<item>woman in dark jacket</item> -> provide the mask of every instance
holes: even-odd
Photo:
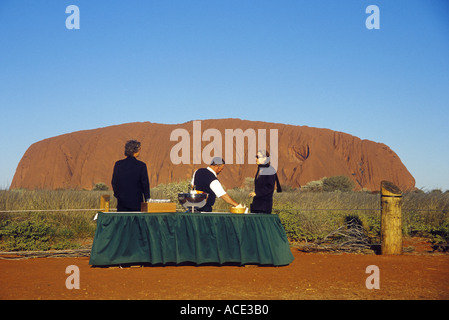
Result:
[[[258,166],[254,182],[255,186],[255,191],[250,193],[249,196],[254,198],[250,207],[250,211],[253,213],[262,213],[269,214],[272,212],[273,198],[274,189],[276,183],[277,192],[282,192],[277,175],[276,171],[270,164],[269,153],[264,151],[259,151],[256,156],[256,163]]]

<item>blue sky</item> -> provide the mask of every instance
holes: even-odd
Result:
[[[416,180],[416,186],[428,190],[436,188],[449,189],[449,18],[449,2],[445,0],[417,0],[399,1],[329,0],[315,1],[293,0],[194,0],[188,1],[164,0],[128,1],[0,0],[0,144],[2,151],[0,162],[0,188],[8,188],[21,157],[31,144],[40,140],[70,132],[138,121],[165,123],[181,123],[192,120],[229,117],[332,129],[386,144],[396,152]],[[368,30],[365,25],[366,6],[378,5],[380,13],[380,29]],[[68,5],[77,5],[80,11],[80,29],[67,30],[65,22],[68,15],[65,11]]]

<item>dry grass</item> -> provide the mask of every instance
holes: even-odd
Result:
[[[111,191],[49,190],[0,190],[0,243],[5,240],[8,228],[19,228],[18,222],[33,221],[44,226],[49,226],[50,234],[49,247],[72,248],[79,246],[87,239],[93,239],[96,223],[92,219],[100,205],[100,196],[108,193],[111,197],[111,208],[115,208],[117,202]],[[358,216],[373,238],[377,238],[380,230],[380,195],[364,192],[303,192],[296,190],[289,191],[274,194],[273,213],[278,214],[290,239],[294,241],[311,241],[322,238],[340,226],[348,215]],[[437,234],[445,236],[449,233],[449,192],[411,192],[403,195],[403,228],[405,235],[431,236]],[[177,193],[188,191],[188,180],[156,187],[151,190],[153,198],[169,198],[177,203]],[[249,189],[233,189],[228,191],[232,198],[249,206],[251,201],[248,195]],[[215,211],[229,211],[229,205],[219,198],[214,207]]]

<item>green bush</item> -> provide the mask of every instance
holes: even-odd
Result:
[[[105,183],[101,182],[95,184],[92,190],[95,191],[108,191],[109,189],[109,188]]]
[[[355,185],[354,183],[349,177],[342,175],[338,176],[335,176],[323,179],[323,191],[341,191],[345,192],[354,190]]]
[[[323,191],[323,179],[326,179],[326,177],[323,178],[319,180],[313,181],[308,182],[306,185],[301,188],[302,191],[306,191],[319,192]]]
[[[0,220],[0,250],[11,251],[43,251],[53,249],[72,249],[79,248],[79,241],[86,239],[93,238],[95,231],[95,224],[91,216],[75,213],[53,212],[51,213],[41,213],[37,215],[32,215],[25,213],[18,213],[12,214]]]
[[[432,245],[432,248],[437,251],[441,251],[445,252],[449,251],[449,222],[447,222],[442,225],[437,227],[435,227],[430,230],[430,234],[432,235],[431,241]]]
[[[39,219],[32,219],[34,220],[22,221],[13,221],[4,225],[0,230],[0,237],[3,243],[2,248],[10,251],[25,251],[46,250],[50,249],[49,240],[51,235],[54,231],[50,225]]]
[[[321,238],[327,235],[321,231],[317,226],[315,222],[311,216],[306,213],[284,210],[279,212],[278,213],[279,217],[284,228],[287,236],[289,240],[294,242],[309,241],[313,241]]]

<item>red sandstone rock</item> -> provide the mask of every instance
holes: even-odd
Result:
[[[146,122],[125,124],[71,133],[42,140],[30,146],[18,166],[10,188],[45,189],[70,188],[77,189],[91,189],[95,183],[104,182],[110,187],[113,165],[119,159],[124,158],[123,151],[125,142],[131,138],[142,142],[141,160],[147,163],[151,186],[191,178],[193,171],[206,164],[173,164],[170,158],[170,151],[179,142],[170,140],[170,134],[174,129],[183,128],[189,132],[191,141],[193,140],[193,121],[181,124],[169,125]],[[304,185],[310,181],[337,175],[347,175],[355,181],[358,189],[365,188],[372,190],[379,190],[381,180],[389,180],[404,190],[414,189],[415,180],[396,154],[385,144],[360,139],[351,135],[326,129],[233,119],[201,120],[201,133],[210,128],[219,129],[223,139],[223,152],[225,152],[225,129],[254,129],[257,135],[258,129],[267,129],[266,143],[269,147],[269,129],[278,129],[278,138],[279,162],[278,173],[281,184],[296,187]],[[228,164],[219,177],[221,182],[228,188],[241,186],[246,177],[254,177],[256,170],[256,164],[248,164],[247,155],[245,150],[245,164]],[[211,142],[202,141],[202,149]],[[191,153],[193,148],[192,142],[190,145]]]

